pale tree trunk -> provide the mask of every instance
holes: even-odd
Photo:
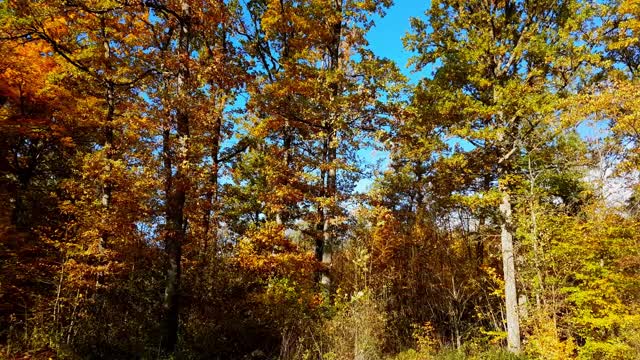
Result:
[[[332,259],[333,231],[331,222],[335,213],[331,209],[336,206],[332,203],[329,207],[327,214],[325,214],[323,228],[323,241],[324,243],[321,262],[326,266],[330,266]],[[336,181],[336,172],[335,165],[332,164],[328,170],[327,179],[327,196],[333,198],[334,202],[336,199],[337,192]],[[329,137],[328,152],[328,162],[333,163],[336,158],[337,149],[335,147],[332,137]],[[330,279],[327,273],[324,272],[320,280],[322,285],[328,289],[330,286]]]
[[[113,185],[111,180],[112,162],[115,154],[113,125],[112,125],[115,115],[115,88],[112,82],[108,80],[106,88],[106,94],[105,98],[107,106],[107,112],[104,127],[104,138],[103,148],[106,153],[106,165],[104,170],[107,176],[102,185],[102,189],[101,204],[105,213],[103,220],[103,227],[98,251],[103,252],[107,245],[109,239],[110,233],[108,229],[110,218],[109,214],[112,200]],[[103,57],[104,67],[107,72],[112,71],[111,58],[111,49],[105,27],[104,19],[102,19],[102,29],[101,34],[103,38],[103,46],[104,50]]]
[[[215,122],[213,132],[211,155],[213,163],[209,180],[209,188],[206,194],[206,208],[203,221],[204,225],[203,238],[204,238],[203,251],[205,258],[208,256],[209,248],[209,240],[212,240],[213,249],[214,255],[217,251],[218,243],[218,217],[219,205],[218,207],[219,187],[220,149],[222,122],[222,114],[217,114]]]
[[[332,213],[331,206],[322,205],[319,209],[320,218],[317,225],[321,235],[316,238],[315,255],[316,260],[324,265],[325,269],[317,274],[317,280],[324,288],[324,290],[328,290],[330,286],[330,279],[327,272],[331,262],[331,246],[332,236],[331,221]],[[332,179],[335,179],[335,170],[321,170],[322,192],[322,196],[325,198],[333,197]],[[322,149],[323,159],[323,163],[331,163],[332,153],[330,148],[331,134],[324,139]]]
[[[499,180],[498,185],[502,200],[499,209],[501,217],[501,248],[503,264],[503,270],[505,286],[505,304],[507,328],[507,342],[508,350],[513,353],[519,353],[521,349],[520,332],[520,323],[518,311],[518,302],[513,240],[514,229],[511,202],[508,186],[502,184]],[[502,176],[510,174],[510,168],[507,164],[512,156],[518,151],[519,147],[515,143],[510,145],[510,150],[503,155],[498,161]],[[504,124],[506,121],[504,112],[500,109],[496,114],[500,123]],[[493,90],[493,104],[500,104],[500,97],[495,87]],[[501,142],[505,140],[502,133],[498,139]]]
[[[514,258],[513,235],[512,210],[510,200],[510,196],[507,189],[501,187],[502,198],[502,202],[500,206],[500,212],[502,216],[501,229],[501,241],[505,290],[505,298],[507,325],[507,331],[508,351],[515,353],[519,353],[521,348],[519,322],[518,305],[518,301],[516,285],[516,275]]]

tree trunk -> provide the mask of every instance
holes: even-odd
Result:
[[[206,208],[203,221],[204,223],[203,239],[204,237],[203,252],[204,256],[207,257],[209,241],[212,238],[214,254],[217,250],[218,222],[217,216],[218,206],[219,185],[220,149],[222,121],[222,114],[218,114],[214,125],[211,154],[213,164],[212,165],[211,174],[209,180],[209,188],[206,194]]]
[[[328,212],[324,218],[323,231],[323,238],[324,244],[322,256],[322,263],[327,267],[331,264],[332,260],[333,232],[331,221],[334,216],[334,211],[331,209],[335,207],[335,204],[331,203],[328,208]],[[333,137],[330,134],[328,141],[328,157],[327,159],[328,163],[332,164],[329,168],[327,176],[327,197],[331,198],[336,202],[337,188],[336,169],[334,163],[337,155],[337,151]],[[321,284],[327,288],[330,287],[330,277],[325,273],[321,279]]]
[[[506,189],[501,189],[502,195],[502,203],[500,206],[500,211],[502,216],[501,229],[501,240],[504,278],[505,284],[505,295],[507,326],[508,351],[515,353],[519,353],[521,348],[519,323],[518,302],[516,286],[516,276],[513,245],[513,235],[512,212],[509,193]]]
[[[316,239],[315,254],[316,261],[320,262],[327,267],[331,264],[331,225],[330,221],[331,217],[331,213],[330,206],[324,205],[318,208],[320,217],[317,228],[322,234]],[[331,171],[321,170],[322,192],[322,197],[327,198],[332,196],[331,187]],[[323,156],[323,162],[327,163],[331,162],[330,135],[324,139],[322,152]],[[327,273],[328,268],[321,271],[316,274],[316,280],[328,290],[330,283],[330,279]],[[335,176],[335,172],[332,174]]]
[[[107,176],[102,186],[102,192],[101,203],[104,212],[103,223],[104,228],[102,230],[99,248],[101,252],[106,248],[110,235],[109,227],[110,219],[109,213],[112,200],[113,184],[110,178],[112,169],[112,162],[115,156],[114,135],[112,123],[114,118],[115,110],[115,93],[113,84],[109,84],[107,88],[107,94],[106,98],[108,108],[104,126],[105,130],[104,152],[106,150],[106,165],[104,170]]]
[[[105,98],[107,107],[107,112],[104,125],[104,138],[103,148],[106,153],[106,165],[104,170],[107,175],[102,185],[102,191],[101,202],[103,214],[101,236],[99,246],[99,251],[103,252],[107,245],[110,235],[109,227],[111,223],[109,213],[112,200],[113,184],[111,178],[112,166],[112,162],[115,156],[115,152],[113,122],[115,115],[115,108],[116,104],[114,84],[108,80],[106,86],[106,94]],[[101,20],[101,33],[104,51],[103,56],[103,65],[108,76],[113,69],[111,62],[111,47],[107,35],[104,17]]]
[[[187,81],[189,74],[188,63],[181,59],[177,75],[177,87],[178,105],[175,113],[177,136],[175,150],[169,142],[170,136],[169,130],[165,132],[166,145],[165,152],[169,166],[165,169],[167,178],[166,201],[166,222],[165,249],[168,259],[167,275],[163,305],[164,315],[162,328],[163,332],[162,347],[165,353],[170,354],[175,351],[178,338],[179,316],[180,306],[179,302],[181,273],[181,258],[182,246],[186,237],[186,223],[184,215],[188,178],[184,164],[188,162],[189,115],[186,102],[189,94]],[[181,5],[181,15],[179,19],[179,36],[177,56],[189,58],[190,26],[190,8],[187,0],[182,0]],[[176,174],[172,176],[172,167],[171,160],[175,157]]]
[[[289,121],[285,121],[283,136],[283,150],[284,154],[283,159],[283,164],[287,175],[284,181],[284,186],[289,185],[289,174],[291,162],[292,142],[293,138]],[[275,217],[276,222],[278,225],[282,225],[285,223],[287,216],[287,208],[289,204],[283,203],[282,205],[285,209],[280,209],[276,212]]]
[[[179,305],[179,298],[181,267],[181,246],[184,238],[183,209],[185,198],[184,191],[179,190],[181,178],[180,171],[178,169],[174,178],[172,174],[172,154],[169,130],[165,130],[164,135],[163,150],[164,154],[166,204],[165,205],[165,250],[168,260],[166,275],[165,291],[163,301],[162,337],[161,344],[166,355],[174,351],[177,340]]]
[[[326,164],[329,165],[326,175],[325,192],[324,196],[337,202],[337,172],[335,162],[337,158],[338,137],[337,118],[340,112],[336,109],[332,109],[326,126],[327,135],[325,139],[323,148]],[[328,267],[331,263],[332,259],[333,231],[332,221],[335,216],[335,204],[334,203],[324,207],[322,217],[322,239],[320,248],[316,247],[316,258]],[[335,12],[339,15],[337,20],[332,26],[332,33],[333,37],[329,49],[329,55],[330,61],[329,66],[330,70],[334,71],[340,69],[340,49],[342,30],[342,2],[336,2]],[[337,100],[340,93],[340,87],[336,80],[332,80],[329,84],[331,91],[332,103]],[[320,282],[326,289],[330,289],[330,278],[326,272],[320,277]]]

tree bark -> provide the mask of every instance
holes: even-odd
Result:
[[[321,262],[328,268],[332,261],[333,231],[331,221],[335,213],[331,210],[334,205],[333,203],[326,209],[328,210],[324,217],[323,232],[323,248]],[[336,184],[336,170],[334,165],[331,165],[328,171],[327,178],[327,197],[333,198],[335,199],[337,191]],[[333,140],[330,136],[327,152],[328,150],[328,156],[327,161],[330,163],[334,163],[336,156],[336,151],[335,146],[332,146]],[[320,282],[327,290],[331,284],[330,278],[326,272],[322,274]]]
[[[519,353],[521,349],[518,307],[518,302],[516,284],[516,275],[514,258],[513,237],[512,210],[510,200],[510,196],[507,189],[501,188],[502,198],[502,202],[500,206],[500,212],[502,216],[501,229],[501,239],[504,279],[505,283],[505,299],[507,323],[507,331],[508,351],[515,353]]]
[[[168,258],[168,266],[163,305],[164,315],[162,327],[163,334],[162,347],[166,355],[175,352],[178,336],[180,303],[181,260],[182,246],[186,237],[186,222],[184,215],[188,178],[184,165],[188,162],[189,114],[186,103],[189,94],[187,81],[189,74],[188,64],[183,57],[188,59],[190,55],[189,49],[190,35],[190,8],[187,0],[181,1],[181,15],[179,19],[179,34],[177,55],[180,59],[177,77],[177,90],[178,104],[175,109],[175,116],[177,135],[175,150],[169,142],[170,134],[167,130],[165,136],[166,141],[165,154],[168,158],[168,165],[165,170],[167,172],[166,209],[165,251]],[[171,161],[175,157],[175,175],[172,175],[172,166]]]
[[[105,19],[101,17],[101,31],[103,50],[103,67],[106,74],[105,83],[105,100],[107,109],[104,126],[104,141],[102,145],[105,152],[106,164],[104,169],[106,177],[102,185],[101,205],[103,213],[102,224],[103,228],[101,232],[101,236],[99,246],[99,251],[103,252],[107,245],[111,233],[109,229],[110,225],[110,217],[109,212],[111,207],[113,190],[114,186],[111,178],[112,166],[112,162],[115,157],[115,147],[114,140],[113,121],[115,117],[116,101],[115,87],[110,78],[113,68],[111,55],[112,51],[106,29]]]
[[[337,171],[335,165],[335,160],[337,159],[338,135],[338,131],[336,122],[339,112],[337,109],[332,109],[325,127],[327,134],[324,140],[323,152],[328,169],[326,173],[326,181],[324,185],[324,196],[337,202]],[[322,239],[317,241],[316,254],[316,258],[320,261],[328,268],[332,260],[332,256],[333,234],[334,230],[331,222],[335,216],[335,203],[328,206],[324,206],[322,210]],[[335,12],[339,15],[337,20],[332,26],[332,39],[329,47],[329,69],[333,71],[340,69],[340,48],[342,36],[342,2],[338,0],[335,4]],[[340,86],[334,79],[329,85],[331,92],[331,107],[340,94]],[[328,290],[330,286],[330,278],[325,270],[319,279],[321,284]]]
[[[102,252],[107,246],[109,238],[111,234],[109,230],[109,213],[112,201],[113,183],[111,179],[112,163],[115,154],[114,135],[112,123],[115,115],[115,90],[113,84],[108,84],[106,97],[107,103],[107,115],[105,121],[104,130],[105,134],[104,149],[106,157],[106,162],[105,171],[107,176],[102,186],[102,191],[101,204],[105,213],[103,220],[104,222],[99,246],[99,250]]]
[[[322,234],[316,238],[315,251],[315,259],[327,267],[330,265],[331,258],[330,251],[331,234],[330,217],[330,211],[328,206],[323,205],[318,208],[319,214],[319,221],[317,225],[317,230]],[[321,172],[321,179],[322,185],[321,192],[321,196],[325,198],[330,197],[329,172],[323,169]],[[330,281],[327,273],[328,269],[324,269],[316,273],[316,280],[327,289],[330,285]],[[329,135],[324,139],[322,149],[323,163],[328,163],[330,158],[329,141]]]
[[[206,194],[206,208],[203,221],[204,223],[203,239],[204,237],[203,252],[206,258],[209,249],[209,239],[212,238],[214,254],[217,250],[218,222],[217,216],[218,206],[219,185],[220,149],[222,122],[222,114],[218,114],[214,124],[211,154],[212,160],[212,165],[211,174],[209,180],[209,188]]]

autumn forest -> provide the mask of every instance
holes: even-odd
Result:
[[[398,41],[411,56],[408,64],[379,55],[367,36],[387,13],[403,0],[269,0],[0,0],[0,359],[276,359],[281,360],[640,359],[640,0],[446,0],[414,1],[409,30]]]

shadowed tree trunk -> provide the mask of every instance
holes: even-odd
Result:
[[[337,187],[337,171],[335,162],[337,158],[337,154],[339,139],[337,121],[339,114],[335,108],[332,108],[324,127],[327,134],[323,144],[323,152],[325,163],[328,164],[328,170],[322,174],[324,193],[324,197],[331,198],[333,202],[337,201],[338,190]],[[328,290],[330,287],[330,278],[327,272],[332,260],[332,247],[334,240],[334,234],[335,230],[332,222],[335,217],[335,208],[337,204],[332,203],[328,206],[324,206],[321,210],[321,222],[322,238],[316,241],[316,259],[324,264],[328,268],[321,275],[319,279],[321,284]],[[332,26],[332,37],[331,42],[328,47],[329,67],[329,71],[337,71],[340,67],[341,55],[340,48],[342,40],[343,14],[342,1],[336,1],[334,12],[338,14],[336,22]],[[328,84],[331,90],[332,102],[330,105],[332,107],[340,94],[340,86],[335,79]]]
[[[188,179],[184,165],[188,161],[189,121],[188,104],[186,103],[189,94],[187,81],[189,76],[189,70],[187,61],[180,59],[177,77],[177,97],[178,104],[175,109],[176,139],[176,145],[172,146],[169,132],[165,130],[165,166],[167,186],[166,191],[166,217],[165,250],[168,260],[163,308],[164,312],[162,327],[162,347],[165,353],[169,354],[175,351],[178,338],[179,317],[180,307],[179,300],[180,296],[181,260],[182,246],[186,237],[186,222],[184,215]],[[178,57],[183,58],[189,58],[190,28],[190,5],[184,0],[180,2],[181,14],[178,18],[179,22]],[[170,162],[173,158],[177,161],[174,165]],[[175,174],[173,174],[172,166],[175,166]]]

